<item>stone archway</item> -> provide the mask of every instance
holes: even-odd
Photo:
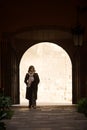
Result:
[[[53,43],[43,42],[41,43],[37,43],[39,44],[34,45],[27,50],[22,57],[20,64],[20,99],[20,104],[27,104],[27,100],[25,98],[25,94],[26,86],[24,83],[24,77],[28,69],[29,65],[33,64],[35,66],[36,70],[38,73],[40,77],[41,83],[40,81],[38,92],[38,98],[37,103],[40,104],[49,104],[47,105],[54,104],[60,104],[58,103],[64,104],[68,104],[68,103],[72,104],[72,66],[71,61],[69,57],[69,56],[64,49],[57,45]]]

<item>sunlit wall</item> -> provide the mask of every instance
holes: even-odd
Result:
[[[38,97],[37,104],[43,105],[48,104],[46,105],[59,104],[72,104],[72,66],[71,61],[69,56],[64,49],[57,45],[52,43],[44,42],[43,43],[39,43],[31,47],[26,51],[22,57],[20,64],[20,104],[23,105],[27,105],[28,103],[27,99],[25,99],[26,87],[25,82],[24,84],[24,79],[30,65],[34,65],[37,73],[38,73],[40,78],[40,82],[38,86]]]

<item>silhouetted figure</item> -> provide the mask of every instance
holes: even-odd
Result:
[[[29,108],[34,107],[32,108],[36,108],[37,92],[38,90],[38,85],[40,81],[38,74],[38,73],[35,72],[35,70],[34,66],[31,65],[28,70],[28,74],[27,72],[24,80],[24,81],[26,84],[27,85],[26,90],[26,99],[30,100],[29,101]]]

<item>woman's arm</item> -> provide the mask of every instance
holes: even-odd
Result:
[[[36,82],[37,86],[40,81],[40,79],[38,73],[35,73],[34,78],[35,84]]]
[[[26,85],[28,84],[29,74],[27,73],[25,77],[24,81]]]

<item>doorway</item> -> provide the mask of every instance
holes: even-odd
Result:
[[[26,86],[24,82],[24,79],[30,65],[34,65],[37,73],[38,73],[40,78],[40,82],[38,86],[38,97],[37,104],[42,105],[47,105],[64,104],[72,104],[72,65],[71,60],[68,54],[63,48],[59,46],[54,43],[46,42],[42,42],[37,44],[36,44],[29,48],[24,54],[21,59],[19,68],[20,70],[20,104],[23,105],[27,105],[28,103],[29,102],[25,99],[26,87]]]

